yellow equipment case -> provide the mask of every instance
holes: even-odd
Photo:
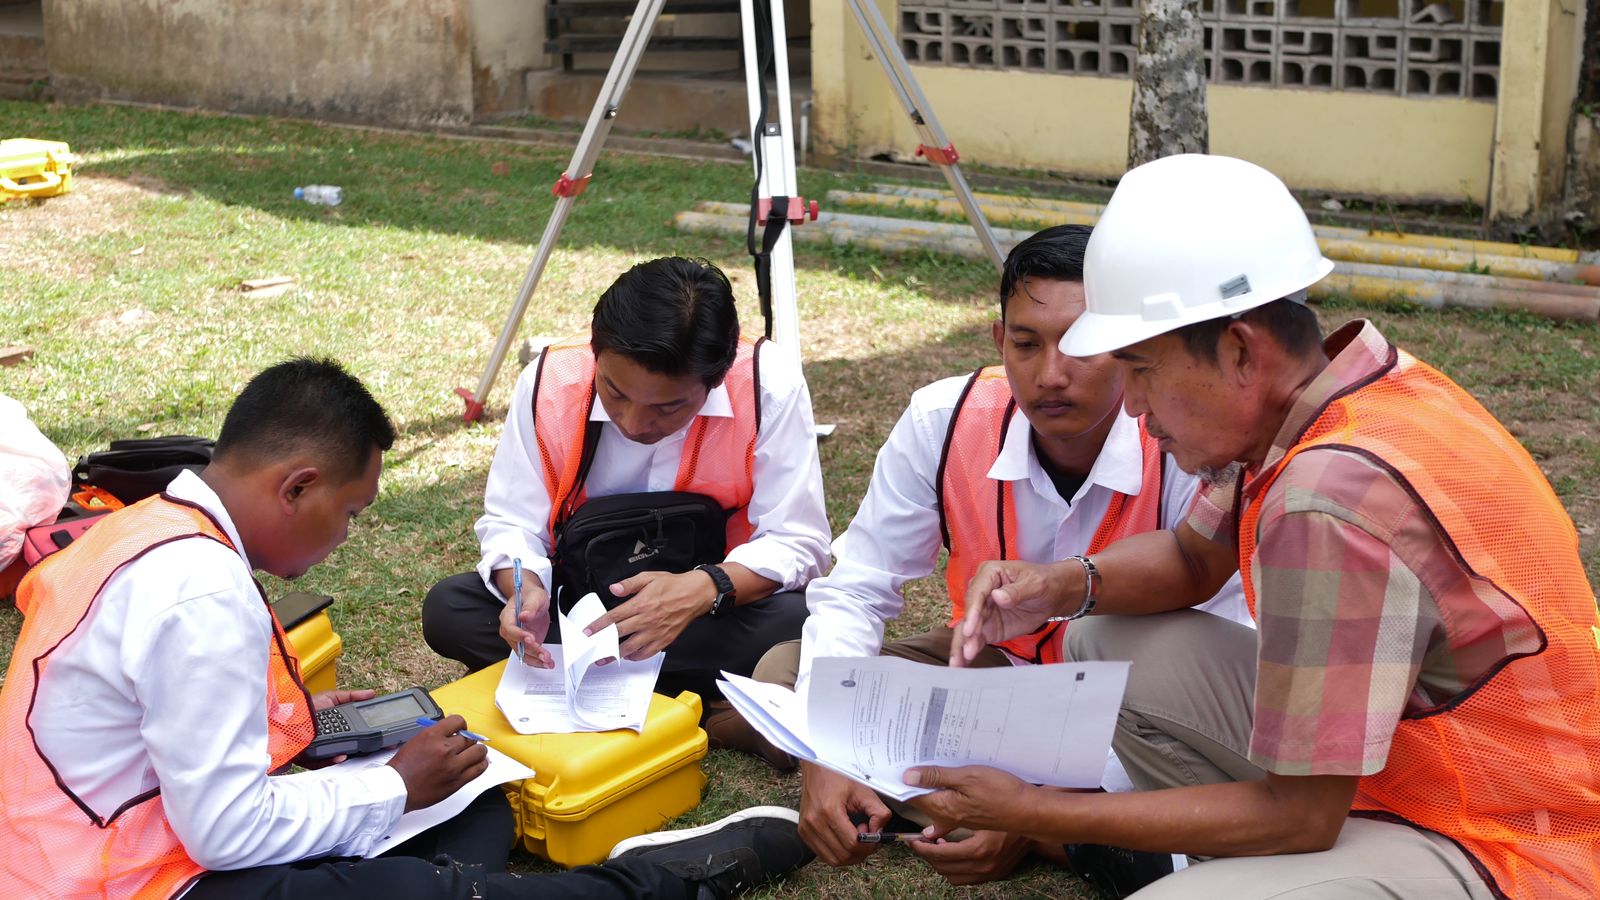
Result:
[[[71,153],[69,145],[63,142],[29,139],[0,139],[0,202],[16,198],[40,198],[54,196],[72,191],[72,168],[78,161],[78,157]]]
[[[337,660],[342,652],[342,639],[334,630],[326,610],[334,602],[332,597],[295,591],[279,598],[272,606],[300,662],[300,675],[307,689],[312,694],[335,689],[337,680]]]
[[[534,769],[535,777],[503,786],[518,820],[518,836],[526,850],[567,868],[601,862],[618,841],[654,830],[699,804],[706,779],[698,763],[707,753],[707,736],[699,726],[702,704],[697,694],[685,691],[674,698],[654,694],[645,727],[639,735],[629,730],[567,734],[518,735],[494,703],[494,693],[507,663],[501,662],[431,692],[445,713],[463,715],[470,729],[490,738],[490,746]]]

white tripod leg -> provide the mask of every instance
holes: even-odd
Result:
[[[569,164],[551,190],[557,200],[521,286],[517,298],[501,332],[475,392],[457,387],[456,392],[467,403],[462,419],[475,422],[484,412],[484,404],[570,212],[592,177],[594,163],[611,129],[665,0],[639,0]]]

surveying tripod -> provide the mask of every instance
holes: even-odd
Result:
[[[799,362],[800,346],[792,242],[788,228],[817,218],[819,204],[803,200],[797,193],[786,31],[781,0],[741,0],[742,37],[755,173],[748,244],[754,258],[768,336]],[[467,404],[462,419],[475,422],[482,416],[486,400],[570,212],[592,179],[595,161],[620,111],[621,104],[666,0],[639,0],[568,166],[551,189],[557,201],[475,393],[462,386],[455,391]],[[874,0],[845,0],[921,140],[916,153],[940,168],[996,268],[1003,264],[1003,254],[958,165],[958,153],[939,124]],[[769,70],[776,76],[777,121],[770,119],[766,75]]]

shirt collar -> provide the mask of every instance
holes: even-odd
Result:
[[[1389,363],[1394,348],[1369,320],[1357,319],[1346,324],[1325,339],[1323,347],[1330,362],[1306,387],[1296,399],[1274,439],[1273,444],[1259,469],[1252,471],[1243,488],[1247,496],[1255,496],[1262,484],[1262,476],[1274,469],[1305,431],[1336,397],[1351,386],[1369,379]]]
[[[1136,496],[1142,487],[1143,457],[1138,420],[1128,415],[1120,406],[1115,413],[1116,418],[1079,492],[1080,497],[1089,484],[1097,484],[1110,490]],[[989,478],[1000,481],[1035,479],[1042,484],[1049,484],[1049,480],[1037,458],[1031,438],[1031,425],[1020,411],[1012,416],[1001,450],[987,474]],[[1062,498],[1073,502],[1077,498]]]
[[[697,416],[730,418],[734,416],[731,401],[725,384],[719,384],[708,392],[701,409],[697,412]],[[602,402],[596,397],[590,411],[589,420],[599,422],[611,422]]]
[[[166,493],[177,499],[197,505],[210,515],[220,526],[248,567],[250,563],[243,543],[229,514],[220,497],[193,470],[184,470],[166,487]]]

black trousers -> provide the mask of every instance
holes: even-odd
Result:
[[[185,896],[184,900],[297,900],[519,900],[523,898],[604,898],[608,900],[687,900],[696,896],[698,888],[660,866],[637,860],[620,860],[553,874],[519,875],[504,872],[515,836],[513,815],[502,791],[491,788],[453,819],[423,833],[377,858],[320,858],[288,864],[205,874]]]
[[[768,649],[782,642],[799,639],[807,613],[803,592],[783,592],[740,606],[720,617],[703,616],[693,621],[668,648],[655,690],[671,697],[684,690],[696,692],[706,701],[722,698],[715,684],[722,670],[748,676]],[[429,590],[422,607],[423,636],[430,647],[442,656],[463,662],[472,672],[509,657],[510,648],[499,634],[499,618],[505,603],[485,585],[475,571],[448,577]],[[546,642],[559,643],[559,633],[553,620]]]

